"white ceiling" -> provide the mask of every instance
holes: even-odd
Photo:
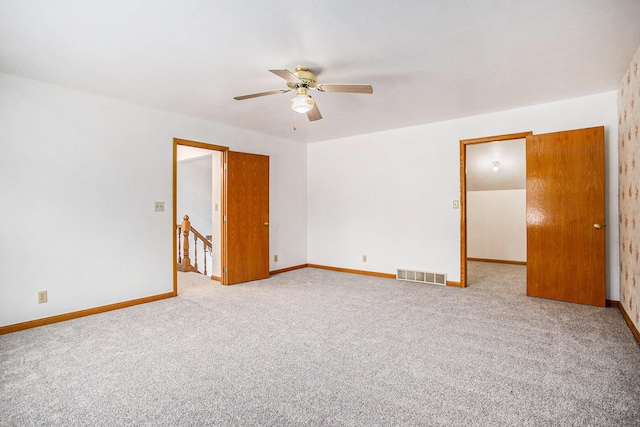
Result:
[[[526,139],[521,139],[466,145],[466,187],[468,191],[507,190],[526,189]],[[494,162],[498,162],[498,169],[494,171]]]
[[[177,162],[203,157],[212,157],[212,151],[210,150],[194,147],[182,145],[177,145]]]
[[[0,72],[16,75],[301,142],[312,142],[445,120],[615,90],[640,43],[640,0],[489,0],[479,1],[375,0],[333,0],[310,2],[278,0],[120,0],[98,1],[72,0],[0,0]],[[287,107],[292,93],[235,101],[232,96],[283,88],[286,82],[266,70],[287,68],[291,71],[300,64],[319,74],[320,83],[372,84],[374,95],[313,92],[324,119],[311,123]]]

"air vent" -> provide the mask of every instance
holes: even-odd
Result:
[[[421,271],[412,270],[404,269],[397,269],[397,280],[409,281],[439,285],[446,285],[446,274],[442,273],[427,272]]]

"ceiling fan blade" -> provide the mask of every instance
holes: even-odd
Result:
[[[330,84],[324,84],[322,85],[317,85],[317,90],[324,92],[334,92],[355,93],[373,94],[373,89],[371,85],[352,85]]]
[[[302,80],[301,80],[295,75],[289,71],[285,69],[286,70],[269,70],[269,71],[282,78],[288,82],[293,83],[302,83]]]
[[[235,100],[241,100],[253,98],[270,95],[274,94],[285,93],[291,90],[289,89],[280,89],[278,90],[274,90],[265,92],[257,93],[246,95],[234,97]]]
[[[310,121],[314,121],[322,119],[322,116],[317,106],[317,103],[314,102],[314,105],[312,110],[306,113],[307,117]]]

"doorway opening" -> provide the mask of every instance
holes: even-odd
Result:
[[[222,220],[226,207],[226,178],[223,165],[225,164],[228,151],[226,147],[174,138],[173,151],[173,293],[178,295],[178,267],[184,264],[185,249],[193,251],[189,256],[197,256],[194,269],[223,284],[224,276],[221,271],[226,259],[226,238]],[[195,240],[184,242],[192,232]],[[183,221],[187,215],[189,223],[186,227]],[[186,230],[184,239],[182,236]]]
[[[468,165],[467,150],[472,144],[526,138],[526,261],[526,295],[529,296],[604,307],[606,303],[606,253],[604,228],[605,210],[604,156],[605,152],[604,126],[534,135],[530,132],[460,141],[461,169],[461,286],[466,287],[468,283],[468,254],[469,246],[467,180]]]
[[[516,167],[513,159],[507,159],[524,153],[524,138],[533,132],[520,133],[465,140],[460,141],[460,174],[461,191],[460,198],[461,220],[461,262],[460,287],[469,286],[468,270],[468,261],[477,262],[494,261],[517,264],[526,263],[526,218],[509,218],[510,226],[504,224],[504,218],[496,220],[496,214],[504,214],[510,207],[516,207],[526,202],[524,189],[520,188],[522,179],[526,182],[526,170],[522,165]],[[515,241],[505,241],[511,237],[497,235],[508,231],[516,233]],[[505,177],[507,170],[511,178]],[[520,229],[524,220],[524,230]]]

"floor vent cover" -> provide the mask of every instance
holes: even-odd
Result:
[[[440,273],[418,271],[414,270],[402,269],[397,269],[397,280],[409,281],[416,282],[433,284],[440,285],[446,285],[446,274]]]

